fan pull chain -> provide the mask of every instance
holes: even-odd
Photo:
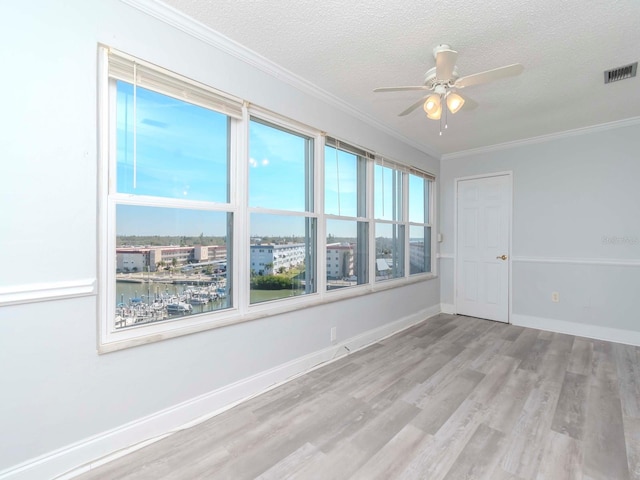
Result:
[[[443,106],[442,107],[444,111],[445,115],[445,129],[449,128],[448,127],[448,111],[447,102],[446,102],[449,92],[448,90],[444,95],[443,93],[443,102],[441,102]]]
[[[442,136],[442,121],[443,117],[442,113],[441,113],[439,121],[439,135]],[[443,96],[441,93],[440,98],[440,104],[441,112],[444,108],[445,110],[445,105],[443,105]],[[445,113],[446,116],[446,110],[444,113]]]
[[[448,90],[445,94],[440,94],[440,103],[442,112],[440,116],[440,128],[439,135],[442,136],[443,130],[442,125],[443,117],[444,115],[444,129],[446,130],[448,127],[448,111],[447,113],[448,108],[446,104],[446,99],[449,93]]]

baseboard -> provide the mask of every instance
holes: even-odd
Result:
[[[416,313],[369,331],[362,333],[343,342],[336,347],[343,351],[345,346],[352,352],[356,350],[364,348],[374,343],[408,328],[440,313],[441,313],[440,304],[424,309]]]
[[[633,331],[567,321],[516,314],[512,314],[510,322],[514,325],[567,334],[589,338],[637,346],[640,346],[640,331]]]
[[[172,433],[202,422],[250,398],[276,387],[301,375],[421,322],[441,312],[441,305],[436,305],[413,314],[350,338],[340,343],[296,359],[237,382],[129,423],[33,459],[0,472],[0,480],[26,480],[47,478],[61,480],[71,478],[163,438]]]
[[[454,304],[449,304],[441,303],[440,305],[441,311],[442,313],[449,314],[454,314],[456,313]]]

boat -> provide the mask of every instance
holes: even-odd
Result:
[[[179,302],[177,303],[171,303],[166,306],[168,314],[180,314],[189,313],[192,311],[192,307],[189,303]]]
[[[209,302],[209,298],[203,295],[198,294],[193,296],[192,296],[190,300],[188,301],[193,305],[203,305],[208,303]]]

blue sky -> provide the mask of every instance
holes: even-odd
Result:
[[[227,151],[226,116],[212,111],[141,88],[137,88],[136,136],[137,140],[136,150],[135,189],[133,185],[134,176],[133,113],[133,87],[129,84],[118,81],[117,128],[117,183],[119,192],[166,197],[219,202],[227,202]]]
[[[117,235],[136,235],[197,236],[201,234],[205,236],[226,236],[227,213],[197,210],[127,205],[116,205],[116,227]]]
[[[303,137],[289,133],[255,121],[251,121],[249,131],[249,204],[253,207],[287,210],[302,212],[306,211],[305,192],[305,156],[308,149],[308,140]]]
[[[138,87],[136,93],[136,162],[134,170],[133,114],[133,86],[124,82],[117,82],[117,191],[124,193],[224,203],[228,201],[228,121],[225,115]],[[252,120],[250,124],[249,153],[249,206],[300,212],[305,212],[305,155],[312,150],[310,139]],[[117,212],[117,235],[226,235],[226,214],[219,212],[120,205]],[[325,147],[325,213],[355,217],[357,213],[357,156],[331,147]],[[251,216],[251,236],[275,236],[304,235],[304,218],[257,214]],[[392,169],[375,166],[375,210],[377,218],[392,219]],[[411,206],[409,215],[413,221],[424,213],[420,206],[424,201],[421,188],[423,180],[413,176],[410,181]],[[354,222],[329,222],[327,232],[337,236],[354,236]],[[384,188],[384,216],[382,200],[381,188]]]
[[[357,208],[357,157],[353,154],[328,146],[325,149],[325,213],[329,214],[356,217],[358,213]]]

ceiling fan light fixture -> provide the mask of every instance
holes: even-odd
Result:
[[[427,112],[427,116],[429,119],[438,120],[441,118],[442,111],[442,107],[438,99],[438,106],[436,110],[432,112]],[[425,110],[426,112],[426,108],[425,106]]]
[[[465,102],[465,100],[459,95],[455,93],[450,93],[447,97],[446,103],[449,110],[452,114],[456,113],[461,109]]]
[[[441,112],[441,105],[440,96],[436,94],[433,94],[428,96],[424,104],[423,108],[425,112],[429,118],[437,112]],[[440,114],[438,113],[438,119]]]

